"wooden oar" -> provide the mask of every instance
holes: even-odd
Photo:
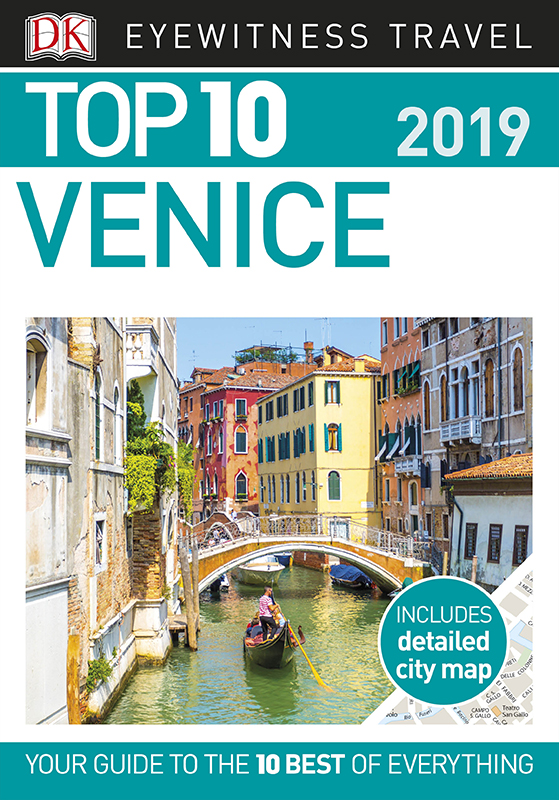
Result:
[[[319,685],[329,691],[335,691],[326,684],[321,678],[316,670],[312,664],[310,660],[293,630],[288,622],[286,623],[291,634],[297,643],[310,667],[313,674]]]

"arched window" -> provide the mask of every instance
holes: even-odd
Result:
[[[114,411],[113,422],[113,452],[115,465],[120,465],[122,462],[122,421],[120,405],[120,397],[118,388],[116,385],[114,389],[113,400]]]
[[[442,374],[440,381],[440,417],[443,422],[448,420],[448,399],[447,382],[446,375]]]
[[[306,502],[307,496],[306,498],[307,493],[306,480],[306,474],[304,471],[302,474],[302,502]]]
[[[247,478],[244,472],[240,471],[237,475],[235,481],[235,487],[236,499],[241,500],[246,500],[248,495],[248,485]],[[261,491],[263,488],[263,484],[261,484]]]
[[[29,338],[27,342],[27,426],[49,427],[46,418],[48,396],[47,387],[47,349],[44,343],[37,338]]]
[[[311,473],[311,498],[313,502],[316,501],[316,491],[315,474],[313,470]]]
[[[492,360],[488,359],[485,364],[484,373],[484,413],[485,417],[492,417],[495,415],[494,392],[494,365]]]
[[[430,385],[428,381],[425,381],[423,389],[424,421],[425,429],[430,431],[431,427],[431,420],[430,397]]]
[[[290,476],[288,473],[285,477],[285,491],[286,503],[290,504]]]
[[[94,442],[95,460],[101,460],[102,414],[102,383],[100,375],[98,371],[95,376],[94,385]]]
[[[300,478],[299,473],[296,473],[295,482],[295,503],[300,503]]]
[[[218,477],[217,472],[214,473],[213,486],[213,492],[217,497],[218,491]]]
[[[280,480],[280,503],[284,505],[285,499],[285,494],[284,477],[285,476],[281,475]]]
[[[235,431],[235,453],[248,453],[248,442],[247,433],[246,429],[242,426],[238,426]]]
[[[421,456],[422,450],[422,441],[421,422],[421,418],[419,414],[418,415],[415,424],[416,454]]]
[[[331,471],[328,475],[328,500],[333,501],[337,501],[341,500],[341,481],[339,473],[336,471]]]
[[[276,504],[276,483],[275,476],[276,475],[272,476],[272,498],[271,502]]]
[[[341,424],[331,423],[327,425],[325,423],[325,451],[341,451]]]
[[[418,506],[418,496],[417,483],[413,480],[409,485],[409,500],[410,506]]]
[[[263,503],[265,502],[265,487],[264,480],[263,476],[260,476],[260,502]]]
[[[469,373],[467,367],[463,367],[460,376],[460,399],[459,403],[458,416],[463,417],[469,415],[469,386],[470,388]]]
[[[514,411],[521,411],[524,407],[524,392],[523,369],[523,358],[521,349],[517,347],[514,352],[513,363],[513,407]]]

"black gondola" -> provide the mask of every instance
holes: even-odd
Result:
[[[278,669],[283,667],[291,661],[293,657],[296,644],[292,639],[287,624],[284,624],[276,636],[255,644],[247,644],[247,640],[251,642],[250,636],[244,637],[244,650],[249,660],[258,665],[270,669]]]
[[[330,576],[333,584],[353,589],[366,590],[371,589],[372,583],[370,577],[354,566],[342,564],[330,566]]]

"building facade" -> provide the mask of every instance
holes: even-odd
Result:
[[[323,514],[338,531],[349,530],[348,522],[352,520],[361,524],[376,527],[380,525],[380,508],[377,464],[374,459],[377,431],[376,382],[380,374],[380,362],[370,357],[333,356],[325,349],[319,368],[311,374],[297,380],[288,388],[258,401],[258,459],[260,515],[307,514]]]
[[[378,399],[381,430],[376,457],[382,472],[382,512],[384,529],[402,535],[423,536],[429,529],[423,513],[423,489],[421,477],[422,447],[421,360],[420,331],[413,318],[381,318],[381,376]]]
[[[440,549],[449,551],[452,509],[443,479],[444,474],[491,462],[515,453],[531,452],[532,446],[532,320],[528,318],[420,318],[416,320],[421,333],[421,394],[423,409],[423,452],[424,494],[426,526]]]
[[[26,541],[27,545],[26,606],[27,642],[27,722],[51,724],[68,722],[67,685],[67,656],[69,636],[76,642],[80,713],[101,714],[140,656],[164,658],[167,645],[162,633],[167,610],[163,585],[179,586],[174,555],[176,494],[165,497],[155,511],[137,523],[128,518],[124,482],[127,381],[136,376],[144,384],[148,419],[160,422],[168,443],[176,443],[176,397],[174,320],[72,317],[27,319],[27,414],[26,441],[27,501]],[[113,678],[91,691],[85,692],[89,661],[99,659],[102,655],[113,665]],[[136,635],[138,629],[146,630],[142,644]]]
[[[450,574],[474,581],[490,593],[496,588],[532,553],[532,488],[533,466],[532,453],[514,455],[446,475],[453,488],[455,508],[453,519],[451,561]]]

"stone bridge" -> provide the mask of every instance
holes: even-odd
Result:
[[[204,539],[199,546],[199,591],[203,591],[222,574],[255,558],[257,554],[271,555],[286,551],[306,551],[332,555],[356,566],[368,575],[385,594],[400,588],[404,579],[409,576],[414,582],[432,574],[429,542],[419,542],[410,537],[394,534],[362,525],[346,519],[317,516],[289,516],[282,517],[248,517],[226,524],[217,522],[206,531]]]

